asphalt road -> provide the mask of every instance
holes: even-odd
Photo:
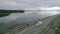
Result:
[[[37,32],[38,31],[47,26],[51,21],[51,20],[55,18],[57,16],[53,16],[47,19],[42,21],[43,23],[36,27],[35,26],[28,30],[22,33],[19,34],[36,34]]]

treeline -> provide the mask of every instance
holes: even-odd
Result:
[[[8,16],[9,14],[14,13],[24,13],[24,10],[0,10],[0,17]]]
[[[24,10],[0,10],[0,13],[15,13],[19,12],[20,13],[24,13]]]

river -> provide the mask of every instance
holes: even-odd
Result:
[[[6,28],[8,28],[15,25],[16,24],[20,24],[21,26],[27,23],[29,23],[36,20],[46,18],[44,17],[52,16],[47,13],[48,14],[44,13],[46,14],[42,13],[37,12],[39,13],[35,12],[26,12],[26,11],[23,13],[11,13],[10,15],[2,17],[0,17],[0,22],[4,23],[6,25],[0,26],[0,32],[2,32],[6,30],[8,29]]]

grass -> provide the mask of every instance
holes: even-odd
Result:
[[[47,26],[48,27],[43,28],[38,34],[43,34],[49,30],[52,25],[56,22],[56,20],[60,18],[60,16],[58,16],[52,20],[51,21]],[[50,18],[48,17],[43,20]],[[59,27],[60,29],[60,24]],[[56,32],[58,33],[57,30]],[[54,30],[53,28],[52,30]],[[60,30],[59,33],[60,34]],[[52,17],[52,16],[51,15],[51,17]]]
[[[55,21],[57,21],[57,26],[56,26],[54,34],[60,34],[60,16],[56,17],[59,18]]]
[[[60,34],[60,21],[59,21],[56,28],[55,29],[55,34]]]
[[[4,23],[0,23],[0,26],[4,25]]]
[[[9,31],[9,34],[18,33],[32,26],[36,24],[35,22],[31,22],[33,23],[28,23],[25,25],[22,26],[24,27],[18,27],[16,31],[13,31],[14,27],[10,28],[7,28],[9,29],[5,32],[8,33]],[[16,27],[17,27],[17,26],[16,25]]]
[[[4,25],[5,24],[0,22],[0,26]],[[1,32],[0,32],[0,34],[5,34]]]
[[[0,33],[0,34],[4,34],[5,33]]]

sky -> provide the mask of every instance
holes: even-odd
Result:
[[[12,10],[19,9],[19,10],[22,9],[27,9],[31,8],[44,7],[60,7],[60,3],[59,5],[60,1],[60,0],[0,0],[0,9],[6,9],[10,10],[14,9]]]

